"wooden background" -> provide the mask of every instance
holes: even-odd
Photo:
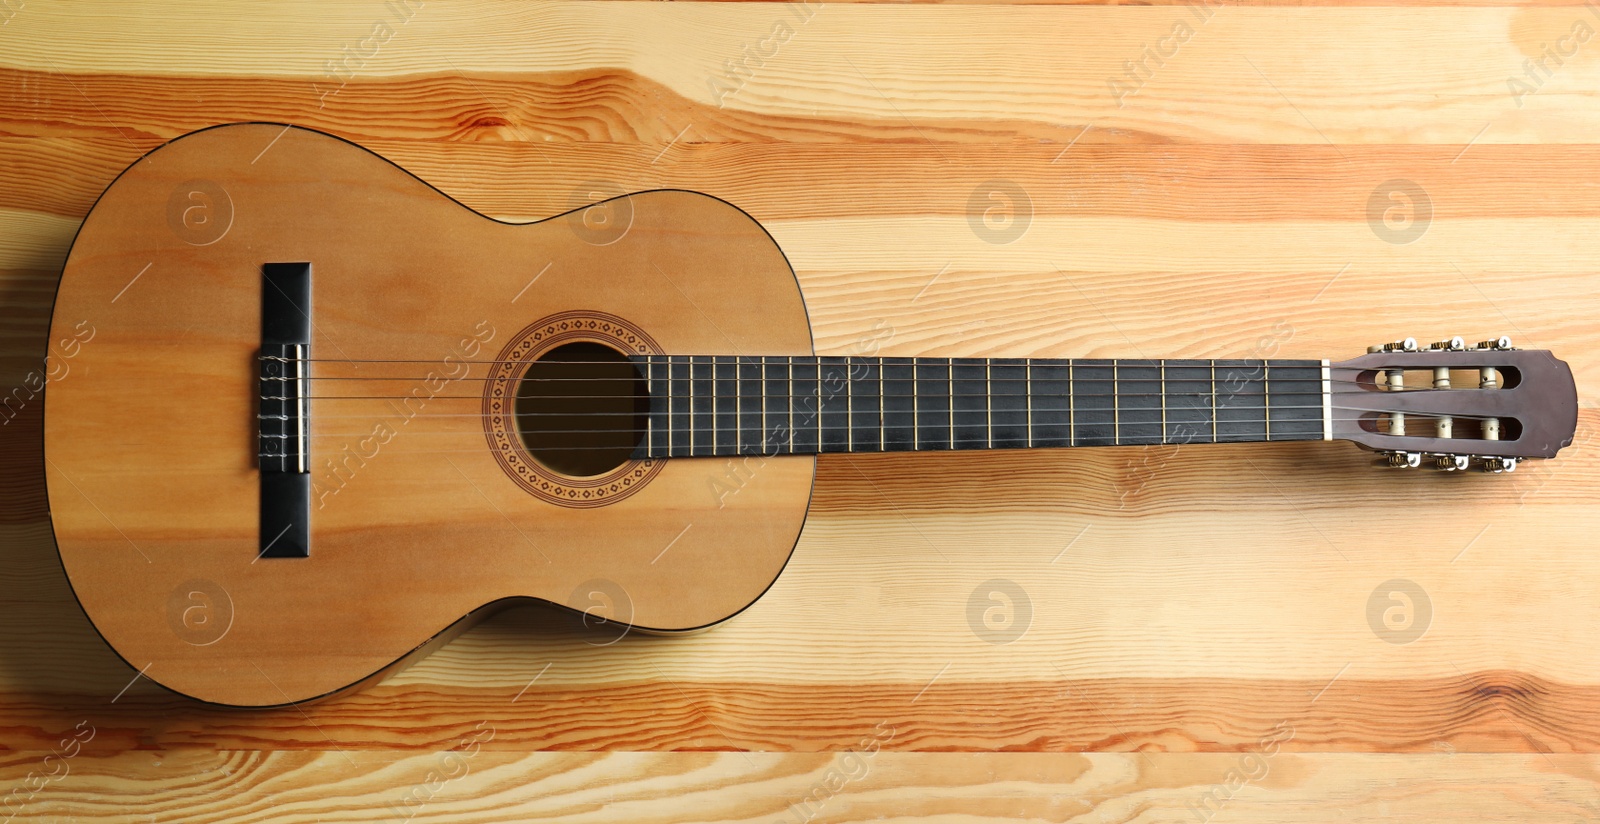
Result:
[[[0,814],[24,821],[811,821],[1600,820],[1600,610],[1594,388],[1600,379],[1600,11],[1574,4],[1252,2],[1242,5],[913,4],[289,2],[225,5],[0,0],[0,383],[11,399],[0,421]],[[830,458],[820,461],[813,515],[787,572],[760,603],[727,625],[694,637],[605,639],[539,607],[509,612],[378,687],[309,707],[253,713],[202,709],[151,686],[104,647],[75,604],[54,553],[43,488],[39,399],[51,299],[73,231],[112,176],[153,146],[197,127],[254,119],[301,123],[366,144],[486,215],[529,221],[564,210],[587,190],[687,187],[734,201],[768,226],[798,270],[822,354],[1345,358],[1380,340],[1505,334],[1571,362],[1583,406],[1575,448],[1506,477],[1387,473],[1342,443]]]

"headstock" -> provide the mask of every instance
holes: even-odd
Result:
[[[1387,465],[1403,468],[1429,467],[1450,471],[1477,468],[1496,473],[1513,471],[1520,459],[1552,457],[1574,439],[1577,414],[1576,387],[1569,367],[1545,350],[1515,350],[1508,336],[1469,345],[1459,336],[1423,347],[1412,338],[1371,347],[1366,355],[1331,365],[1329,385],[1333,436],[1379,452]]]

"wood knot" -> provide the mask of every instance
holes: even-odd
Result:
[[[1470,695],[1479,700],[1491,701],[1500,700],[1521,704],[1538,701],[1547,691],[1536,681],[1510,673],[1483,673],[1471,677],[1469,685]]]

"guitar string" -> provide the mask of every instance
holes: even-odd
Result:
[[[1478,415],[1469,413],[1429,411],[1379,406],[1361,406],[1345,403],[1319,404],[1260,404],[1187,406],[1170,404],[1130,408],[1122,411],[1149,412],[1215,409],[1232,411],[1321,410],[1330,406],[1335,409],[1384,415],[1397,413],[1420,419],[1449,418],[1471,420],[1510,417],[1514,416]],[[518,412],[511,410],[500,413],[426,413],[419,410],[394,410],[409,419],[421,416],[432,418],[491,418],[504,416],[527,417],[555,417],[574,418],[685,415],[723,417],[742,413],[732,410],[719,410],[714,406],[708,411],[694,409],[694,396],[672,396],[673,400],[685,401],[685,408],[679,412],[657,409],[637,411],[539,412]],[[419,400],[425,403],[434,400],[482,400],[474,396],[436,396],[429,398],[406,396],[395,397],[377,396],[360,397],[320,396],[305,400],[323,402],[339,400]],[[388,415],[382,414],[329,415],[317,414],[307,415],[310,420],[344,419],[369,419]],[[1105,407],[1086,407],[1080,404],[1036,411],[1066,412],[1070,410],[1089,411],[1114,411]],[[980,398],[990,399],[998,397],[1027,398],[1023,395],[999,395],[968,394],[940,397],[954,400]],[[954,411],[976,414],[987,410],[1009,415],[1026,410],[994,409],[991,405],[977,409],[958,409]],[[862,409],[861,413],[879,414],[884,411],[902,414],[925,411],[921,405],[914,409]],[[1172,394],[1118,394],[1117,399],[1142,398],[1172,398]],[[763,399],[791,401],[795,398],[818,398],[814,395],[768,395]],[[762,403],[763,398],[753,396],[749,399],[757,406],[741,414],[755,414],[758,409],[773,410]],[[259,420],[288,420],[294,417],[281,414],[257,414]],[[1321,393],[1285,393],[1304,397],[1321,397]],[[787,415],[791,405],[787,403],[777,408]],[[829,410],[829,414],[856,414],[843,410]],[[1181,397],[1207,398],[1212,396],[1196,394]],[[882,396],[888,398],[915,399],[907,396]],[[722,396],[725,401],[738,400],[731,396]],[[617,398],[637,401],[638,397],[623,398]],[[944,404],[942,409],[950,409],[951,404]],[[938,412],[940,408],[936,407],[927,411]],[[839,395],[827,396],[836,401]],[[1096,396],[1104,399],[1112,396]]]
[[[519,413],[512,411],[497,413],[430,415],[421,411],[408,417],[407,421],[421,417],[429,419],[481,419],[506,417],[523,418],[549,417],[554,418],[668,418],[667,413],[659,410],[653,414],[645,412],[539,413]],[[1405,415],[1407,420],[1436,420],[1440,419],[1467,420],[1503,419],[1507,417],[1430,412],[1336,405],[1334,409],[1341,411],[1380,414],[1399,412]],[[1270,407],[1256,406],[1233,406],[1215,407],[1219,411],[1261,411],[1322,410],[1322,405],[1275,405]],[[761,410],[754,409],[743,412],[694,412],[692,418],[714,417],[720,420],[758,415]],[[870,414],[874,420],[882,416],[879,410],[830,410],[820,413],[807,409],[807,415],[825,414],[857,417]],[[370,420],[388,417],[380,415],[365,415],[311,416],[315,420]],[[956,409],[954,413],[978,415],[994,412],[1005,414],[1026,414],[1024,410]],[[1124,413],[1136,412],[1159,413],[1159,406],[1119,410]],[[273,415],[258,415],[259,420],[291,420],[291,416]],[[1036,409],[1035,412],[1067,413],[1074,410],[1064,407],[1055,409]],[[1169,408],[1167,412],[1205,411],[1199,407]],[[911,415],[913,409],[882,410],[888,414]],[[1110,408],[1087,409],[1077,406],[1076,412],[1113,412]],[[934,410],[918,409],[922,414],[949,412],[949,407]],[[1365,419],[1364,414],[1347,418],[1335,417],[1335,421]],[[675,418],[690,416],[688,410],[670,415]],[[1151,425],[1146,421],[1128,421],[1129,425]],[[686,431],[692,428],[697,431],[711,427],[681,427]],[[1034,425],[1052,425],[1036,421]],[[786,418],[788,409],[781,410]],[[576,431],[605,431],[601,430],[571,430]],[[1026,426],[1026,422],[1014,425]]]
[[[470,376],[454,377],[437,375],[427,376],[345,376],[317,375],[297,377],[291,376],[256,376],[254,380],[283,382],[318,381],[388,381],[419,382],[437,380],[448,383],[463,382],[503,381],[509,383],[538,382],[605,382],[646,383],[650,380],[643,374],[632,376],[598,377]],[[1164,379],[1159,377],[1094,378],[1090,377],[1062,378],[1036,377],[1032,382],[1045,383],[1096,384],[1159,383]],[[1235,382],[1239,381],[1262,382],[1269,380],[1285,383],[1321,383],[1321,378],[1273,378],[1261,377],[1241,378],[1230,376],[1218,381],[1205,377],[1166,377],[1165,382],[1202,383]],[[933,377],[912,377],[852,378],[850,382],[866,384],[888,383],[945,382],[951,379],[947,374]],[[723,382],[743,377],[691,377],[656,377],[655,382]],[[1365,387],[1382,386],[1371,382],[1330,377],[1329,383]],[[1378,389],[1373,391],[1440,391],[1431,386],[1407,386],[1396,390]],[[1029,378],[1022,376],[995,377],[991,376],[989,381],[1029,382]],[[777,378],[756,377],[749,380],[761,382],[791,382],[786,374]],[[954,378],[958,382],[976,382],[984,378]],[[1007,364],[995,368],[1022,368],[1018,365]],[[1459,389],[1476,389],[1480,387],[1462,385]],[[804,382],[819,380],[807,377]],[[1108,367],[1078,367],[1080,368],[1112,368]],[[1310,369],[1312,367],[1282,367]],[[770,367],[781,364],[766,364]]]
[[[836,432],[881,429],[886,430],[943,430],[950,426],[949,422],[905,424],[882,423],[862,427],[849,423],[834,425],[807,425],[794,427],[793,431],[800,432],[823,431]],[[1163,427],[1162,421],[1110,421],[1099,423],[1076,421],[1072,423],[1054,422],[1043,423],[1034,421],[1033,428],[1078,426],[1076,427],[1111,427],[1119,431],[1128,427]],[[557,430],[538,430],[533,434],[544,435],[566,434],[571,435],[611,435],[621,432],[644,432],[644,429],[561,429]],[[467,436],[476,437],[484,434],[482,430],[474,428],[459,429],[406,430],[434,436]],[[1481,420],[1468,416],[1446,415],[1428,415],[1407,413],[1407,422],[1433,422],[1446,417],[1456,420]],[[659,433],[713,433],[710,427],[670,426],[650,430]],[[339,437],[365,437],[371,435],[371,431],[359,432],[311,432],[308,437],[314,438]],[[714,430],[718,436],[735,432],[761,432],[766,430],[759,426],[736,426],[731,429]],[[1209,418],[1192,421],[1166,421],[1165,429],[1186,425],[1210,425],[1213,421]],[[1335,416],[1332,422],[1341,423],[1359,422],[1370,419],[1358,416]],[[1307,425],[1321,423],[1320,418],[1278,422],[1281,425]],[[1222,425],[1256,425],[1256,421],[1225,420],[1219,419],[1215,423]],[[1028,424],[1024,423],[1003,424],[1005,428],[1026,429]],[[1334,407],[1343,411],[1371,411],[1348,407]],[[956,427],[963,428],[975,425],[956,423]],[[398,424],[402,428],[410,423],[408,419]],[[966,414],[980,414],[980,410],[971,410]],[[1260,421],[1263,428],[1270,422]],[[1322,407],[1289,407],[1307,409]],[[391,427],[398,434],[402,429]],[[1095,411],[1108,412],[1112,410],[1107,409]],[[1063,413],[1067,410],[1052,410]],[[910,414],[906,411],[897,414]],[[959,414],[965,410],[956,410]],[[509,415],[505,417],[521,417]]]
[[[1119,442],[1106,435],[1097,436],[1097,443],[1085,443],[1087,436],[1079,434],[1076,444],[1065,437],[1056,439],[1058,443],[1027,446],[1024,438],[1012,438],[1009,443],[991,443],[984,439],[956,438],[953,446],[947,441],[905,443],[904,447],[833,449],[828,444],[806,443],[796,448],[787,440],[734,444],[695,444],[693,453],[683,453],[689,447],[685,444],[674,445],[675,454],[668,454],[664,445],[656,444],[657,452],[646,451],[645,457],[719,457],[779,454],[834,454],[839,452],[878,453],[913,451],[953,451],[962,447],[990,449],[1015,449],[1075,448],[1097,446],[1174,446],[1237,443],[1322,443],[1321,437],[1305,437],[1268,441],[1255,435],[1221,436],[1216,439],[1161,440],[1142,435],[1138,441],[1123,440]],[[626,452],[631,456],[644,445],[636,441],[612,446],[547,446],[536,449],[481,446],[473,449],[405,449],[403,454],[477,454],[490,453],[517,454],[527,452]],[[280,454],[258,453],[258,458],[282,459]],[[1481,447],[1468,447],[1457,451],[1468,453],[1483,451]],[[341,452],[321,457],[331,461]],[[1509,444],[1513,442],[1503,441],[1482,444]]]
[[[322,358],[296,358],[256,355],[257,359],[284,362],[331,363],[389,363],[438,365],[445,363],[476,365],[510,364],[603,365],[648,363],[686,365],[685,361],[668,361],[673,358],[717,359],[720,365],[760,365],[758,359],[763,357],[801,362],[819,359],[849,360],[868,362],[880,359],[878,355],[734,355],[676,354],[624,355],[625,360],[597,361],[589,360],[563,361],[540,359],[447,360],[443,358],[430,360]],[[1233,364],[1252,363],[1283,364],[1285,368],[1321,368],[1320,359],[1190,358],[1050,358],[916,355],[912,356],[880,356],[895,366],[924,365],[944,365],[927,361],[989,362],[993,365],[1024,365],[1031,360],[1035,366],[1067,365],[1071,364],[1091,366],[1154,366],[1165,360],[1169,365],[1209,367],[1211,361]],[[1467,350],[1460,352],[1420,350],[1412,353],[1377,353],[1384,354],[1422,356],[1433,354],[1489,354],[1509,350]],[[1402,367],[1408,370],[1432,369],[1432,364]],[[1451,366],[1457,370],[1474,367]],[[1332,367],[1347,368],[1333,362]],[[1305,364],[1297,367],[1288,364]]]

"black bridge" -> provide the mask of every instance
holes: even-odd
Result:
[[[309,558],[310,479],[309,468],[308,373],[311,325],[311,263],[267,263],[262,268],[262,319],[259,364],[260,406],[259,415],[260,522],[258,558]]]

